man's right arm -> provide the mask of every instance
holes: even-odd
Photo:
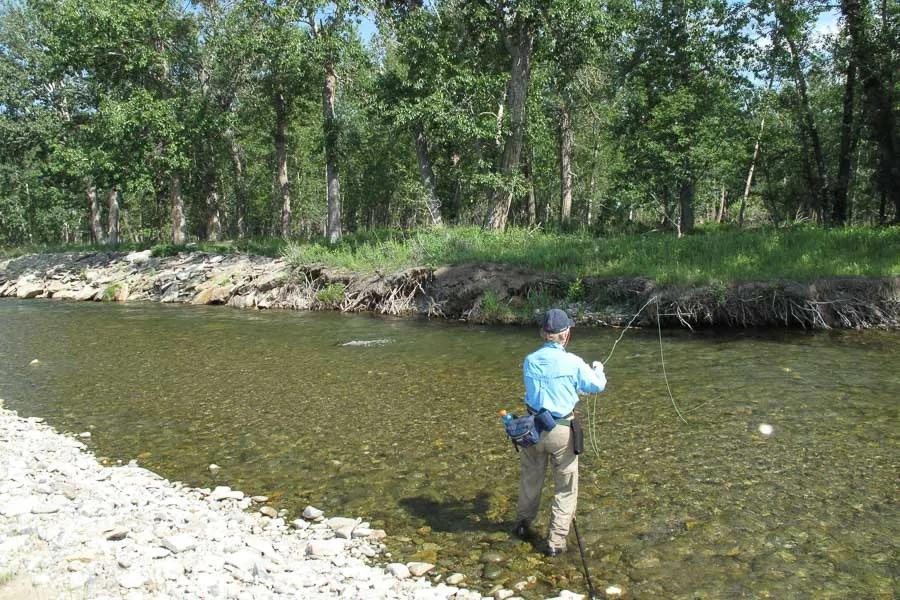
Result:
[[[607,381],[602,363],[595,361],[593,368],[589,366],[583,361],[579,359],[577,388],[579,393],[599,393],[605,390]]]

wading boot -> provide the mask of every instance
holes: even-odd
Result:
[[[548,545],[543,551],[544,556],[548,558],[555,558],[560,556],[565,553],[567,549],[563,546],[562,548],[550,546]]]
[[[528,540],[531,536],[530,537],[529,523],[525,520],[521,520],[516,526],[514,530],[514,535],[518,538],[522,540]]]

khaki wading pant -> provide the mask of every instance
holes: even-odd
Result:
[[[552,548],[565,549],[566,539],[576,508],[578,489],[578,456],[575,454],[570,426],[556,425],[551,431],[542,433],[540,441],[533,446],[520,450],[520,489],[517,508],[517,521],[525,520],[530,523],[537,517],[548,460],[551,464],[554,478],[555,492],[552,505],[548,539],[548,545]]]

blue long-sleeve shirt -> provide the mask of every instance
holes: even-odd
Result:
[[[597,393],[604,391],[607,381],[602,368],[594,370],[578,356],[567,352],[563,346],[554,342],[547,342],[541,348],[527,356],[524,362],[523,369],[525,388],[525,403],[536,412],[545,407],[556,417],[564,417],[570,414],[579,400],[578,394]]]

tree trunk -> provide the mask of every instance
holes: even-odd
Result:
[[[220,199],[216,184],[214,181],[209,186],[207,197],[207,213],[206,236],[209,241],[218,241],[221,237],[222,228],[220,218]]]
[[[291,216],[291,199],[289,181],[287,170],[287,159],[285,131],[287,123],[285,97],[282,83],[277,83],[273,97],[275,113],[275,127],[274,136],[276,157],[276,181],[281,203],[281,237],[286,238],[290,236]]]
[[[527,185],[527,203],[526,207],[527,215],[527,223],[529,227],[534,227],[537,221],[537,203],[535,193],[533,177],[533,151],[530,147],[526,155],[523,170]]]
[[[806,80],[803,71],[796,45],[793,39],[789,35],[785,37],[789,48],[794,76],[798,89],[798,99],[801,122],[805,129],[812,147],[815,166],[814,177],[814,191],[817,204],[817,211],[821,217],[828,214],[829,194],[830,185],[823,152],[818,132],[809,103]]]
[[[897,136],[896,117],[893,97],[895,68],[881,69],[876,63],[879,53],[869,35],[875,31],[867,12],[868,4],[857,0],[843,0],[841,5],[851,43],[851,53],[855,59],[861,81],[865,111],[870,124],[869,131],[878,148],[879,155],[877,177],[878,189],[895,208],[895,222],[900,222],[900,142]],[[882,7],[882,17],[883,27],[888,28],[891,21],[886,2]],[[886,58],[887,65],[893,65],[894,61]]]
[[[89,185],[87,189],[87,194],[90,208],[91,238],[93,244],[100,244],[104,243],[104,236],[101,221],[100,208],[98,200],[97,190],[95,186]]]
[[[802,209],[816,221],[819,222],[819,217],[815,192],[817,188],[817,181],[810,161],[809,150],[809,141],[807,138],[807,132],[802,123],[798,123],[799,130],[798,134],[800,141],[801,160],[803,167],[805,177],[808,183],[808,188],[806,191],[802,205]]]
[[[417,126],[414,133],[416,154],[421,178],[426,196],[426,204],[431,220],[432,225],[438,227],[442,226],[441,203],[437,196],[435,189],[435,179],[431,164],[426,137],[421,128]]]
[[[848,60],[843,101],[843,112],[840,133],[840,146],[838,164],[838,174],[834,189],[834,200],[830,220],[833,225],[842,226],[846,225],[849,217],[848,194],[851,176],[852,158],[855,143],[854,128],[854,96],[856,84],[856,64],[852,54]]]
[[[500,166],[501,186],[494,191],[490,206],[483,227],[490,230],[504,230],[506,225],[514,191],[514,180],[519,171],[519,164],[524,138],[526,114],[526,103],[529,86],[534,35],[530,24],[520,24],[516,29],[515,38],[510,45],[511,67],[507,98],[510,120],[510,130],[506,137]]]
[[[694,189],[695,185],[692,178],[686,176],[679,184],[680,221],[679,222],[679,236],[693,232],[694,226]]]
[[[108,211],[108,243],[115,246],[119,244],[119,211],[118,192],[114,187],[108,191],[107,197]]]
[[[719,209],[715,216],[716,223],[722,223],[725,217],[726,212],[727,208],[727,188],[723,185],[721,191]]]
[[[594,219],[593,207],[596,193],[598,164],[597,157],[599,149],[599,140],[597,136],[596,127],[594,130],[594,141],[591,154],[590,178],[587,193],[587,203],[586,226],[590,228]],[[599,224],[602,209],[602,205],[598,210],[596,218]]]
[[[181,245],[185,244],[187,239],[186,232],[186,222],[184,214],[183,197],[182,198],[180,175],[172,175],[170,179],[170,190],[171,212],[173,232],[173,244],[177,245]]]
[[[574,131],[571,118],[571,106],[572,102],[570,94],[566,93],[560,112],[560,175],[561,179],[560,212],[560,223],[563,229],[570,227],[572,204],[573,179],[572,158],[574,147]]]
[[[743,195],[741,201],[739,212],[738,225],[739,228],[743,227],[745,210],[746,205],[752,185],[754,173],[759,155],[762,135],[763,135],[766,117],[764,113],[761,119],[759,131],[756,140]]]
[[[764,204],[769,211],[773,224],[777,229],[780,225],[780,217],[778,213],[774,198],[774,192],[772,188],[771,180],[768,171],[765,167],[765,164],[761,164],[761,171],[766,183],[766,190],[763,195]]]
[[[324,145],[326,164],[327,207],[327,237],[330,243],[337,243],[342,238],[341,205],[337,149],[339,132],[335,116],[335,105],[337,82],[337,77],[332,61],[326,61],[324,66],[325,76],[323,89],[324,135]]]
[[[247,209],[247,190],[244,175],[244,168],[241,148],[237,141],[233,130],[229,127],[225,133],[234,167],[235,185],[235,213],[231,228],[237,237],[243,238],[245,234],[245,221]]]

